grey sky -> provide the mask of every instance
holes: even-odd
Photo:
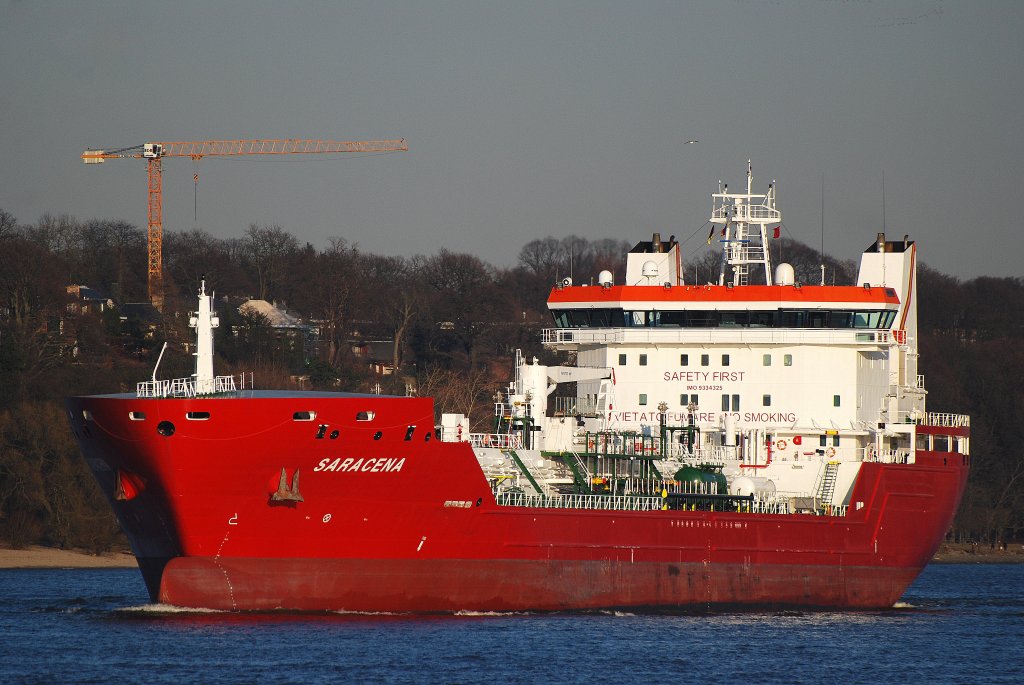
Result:
[[[775,178],[786,226],[793,237],[819,244],[822,175],[825,186],[826,251],[843,258],[854,258],[881,229],[884,172],[887,232],[919,240],[922,261],[955,276],[1022,275],[1019,218],[1024,50],[1024,2],[723,0],[715,2],[129,2],[5,2],[0,5],[0,206],[28,224],[45,212],[146,223],[145,162],[125,159],[87,168],[77,156],[88,146],[109,149],[153,141],[294,137],[350,140],[407,138],[411,152],[371,158],[203,160],[168,159],[164,175],[164,230],[193,228],[193,172],[200,172],[198,224],[218,237],[240,236],[249,222],[275,223],[319,247],[339,235],[377,254],[432,254],[442,247],[472,253],[501,266],[513,265],[523,243],[546,235],[637,240],[656,230],[685,239],[705,222],[719,178],[739,188],[751,157],[758,191]],[[687,244],[688,258],[707,248],[700,236]]]

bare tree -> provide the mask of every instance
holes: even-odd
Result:
[[[288,258],[298,250],[298,242],[295,237],[277,225],[261,227],[253,222],[246,231],[243,243],[245,255],[256,272],[259,295],[259,299],[266,300],[273,287],[279,284],[282,279]]]

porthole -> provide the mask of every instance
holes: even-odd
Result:
[[[373,439],[376,440],[380,440],[382,437],[382,431],[378,431],[374,434]]]
[[[157,432],[161,435],[165,437],[169,437],[173,435],[175,431],[175,427],[173,423],[169,421],[161,421],[157,427]]]
[[[424,436],[424,440],[425,442],[429,442],[431,440],[432,434],[430,431],[426,432]]]
[[[331,440],[337,439],[339,435],[339,430],[332,430],[329,436]]]

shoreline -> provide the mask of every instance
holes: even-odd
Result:
[[[0,548],[0,569],[28,569],[32,568],[53,569],[72,568],[76,569],[99,568],[137,568],[136,558],[130,551],[118,551],[97,555],[82,551],[61,549],[33,545],[22,549]]]
[[[40,546],[30,546],[23,549],[0,548],[0,569],[18,569],[41,568],[47,569],[137,568],[135,556],[129,551],[119,551],[96,555],[80,551],[59,549]],[[1007,550],[992,549],[985,545],[973,550],[971,545],[963,543],[947,543],[942,545],[930,562],[940,564],[991,564],[996,563],[1019,564],[1024,563],[1024,546],[1018,544],[1010,545]]]

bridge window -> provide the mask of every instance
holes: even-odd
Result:
[[[664,327],[682,327],[686,326],[686,311],[661,311],[659,318],[659,326]]]
[[[681,354],[680,357],[680,365],[683,366],[688,366],[688,354]]]
[[[649,310],[643,311],[615,309],[560,309],[551,311],[556,327],[566,328],[649,327],[724,328],[749,327],[809,328],[822,328],[841,329],[856,328],[889,329],[897,313],[893,310],[858,311],[848,310],[795,309],[761,311],[678,310]]]
[[[701,357],[701,366],[709,366],[710,362],[710,356],[707,354],[702,354]]]
[[[764,407],[770,407],[771,405],[771,395],[769,394],[765,394],[762,399],[762,403]]]
[[[832,311],[830,319],[830,327],[835,328],[851,328],[853,325],[853,311]]]
[[[621,366],[625,366],[627,363],[627,355],[625,354],[619,354],[618,357],[618,365]]]
[[[762,365],[768,367],[772,365],[772,358],[770,354],[764,354],[762,357]]]
[[[644,406],[648,405],[647,404],[648,399],[648,395],[644,393],[643,393],[639,395],[639,405]]]
[[[841,399],[840,395],[834,395],[833,397],[833,401],[834,407],[840,407],[841,405]]]
[[[643,353],[639,355],[639,365],[642,366],[646,366],[647,364],[648,359],[648,355]]]
[[[722,357],[721,366],[726,367],[730,365],[730,355],[728,354],[723,354]]]
[[[791,354],[785,354],[784,357],[784,366],[788,367],[793,365],[793,358]]]

